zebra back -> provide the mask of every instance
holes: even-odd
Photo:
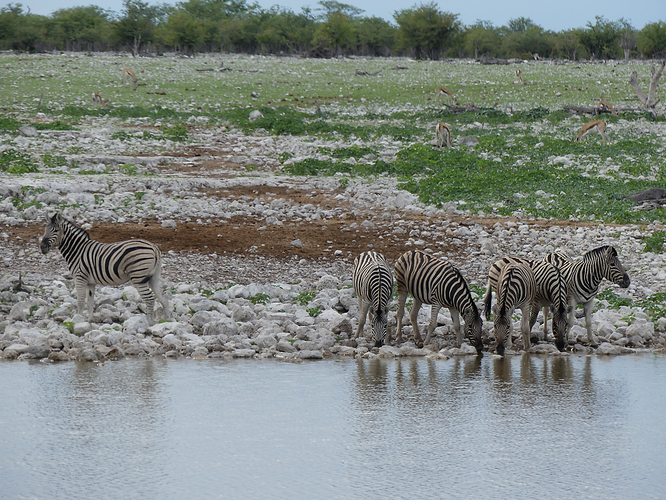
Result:
[[[503,317],[510,313],[513,309],[529,301],[533,302],[536,294],[536,281],[533,272],[529,264],[524,263],[518,263],[505,266],[499,278],[498,287],[498,298],[497,300],[498,316]]]
[[[424,304],[436,304],[459,311],[465,322],[465,332],[471,343],[479,350],[482,346],[481,331],[482,321],[466,281],[458,269],[448,262],[417,250],[412,250],[402,255],[395,264],[395,276],[398,292],[409,293]]]
[[[98,284],[111,285],[118,285],[126,282],[130,279],[137,279],[136,283],[148,283],[161,267],[161,253],[155,245],[147,241],[139,239],[107,244],[92,240],[87,232],[74,224],[57,213],[50,219],[41,242],[41,249],[44,254],[54,247],[59,248],[73,275],[87,278]]]
[[[512,264],[519,264],[521,263],[531,265],[532,260],[519,257],[509,256],[504,256],[492,265],[489,271],[488,283],[484,299],[484,306],[485,304],[484,313],[487,320],[490,316],[492,307],[492,291],[498,292],[498,283],[500,275],[505,266]]]
[[[357,295],[365,302],[370,304],[370,311],[373,317],[372,322],[372,328],[373,338],[377,344],[381,345],[387,334],[387,318],[390,300],[393,292],[393,277],[391,269],[385,257],[379,253],[371,251],[362,253],[355,258],[352,276],[354,289]]]
[[[559,268],[567,284],[568,298],[575,297],[577,302],[586,302],[592,299],[597,293],[600,282],[605,278],[623,288],[629,287],[630,280],[619,259],[616,249],[611,246],[601,246],[586,253],[580,261],[573,261],[559,254],[549,254],[543,260],[552,264]]]

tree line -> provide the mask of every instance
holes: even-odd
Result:
[[[136,56],[145,53],[157,54],[168,51],[178,51],[185,54],[219,51],[258,54],[314,54],[318,56],[354,55],[387,56],[405,56],[433,60],[457,57],[590,59],[654,58],[666,56],[666,21],[652,22],[638,29],[625,19],[614,21],[598,16],[584,27],[555,32],[544,29],[528,18],[511,19],[506,26],[495,27],[491,22],[480,20],[471,25],[462,25],[457,15],[440,10],[433,1],[394,12],[393,23],[378,17],[363,16],[363,10],[334,0],[320,0],[316,9],[305,8],[299,13],[280,7],[265,9],[244,0],[188,0],[174,5],[150,3],[140,0],[124,0],[121,12],[117,13],[92,5],[61,9],[47,16],[33,14],[20,3],[6,5],[0,11],[0,49],[39,52],[56,50],[89,52],[127,50]]]

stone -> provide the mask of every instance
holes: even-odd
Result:
[[[298,353],[298,357],[301,359],[314,360],[318,360],[323,359],[323,355],[321,351],[317,350],[302,350]]]
[[[146,316],[142,314],[143,315],[138,315],[132,316],[123,322],[123,332],[128,335],[135,335],[138,333],[142,334],[146,332],[150,326]]]

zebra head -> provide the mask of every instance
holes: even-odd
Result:
[[[559,351],[563,351],[566,344],[566,338],[568,327],[568,315],[572,313],[574,307],[561,305],[561,307],[553,309],[552,329],[556,345]]]
[[[375,347],[382,347],[382,346],[387,335],[387,320],[388,308],[385,310],[381,309],[377,312],[372,306],[370,310],[372,317],[372,336],[375,343]]]
[[[504,355],[505,349],[505,343],[511,329],[511,319],[504,308],[500,311],[496,304],[493,308],[493,317],[495,337],[497,342],[496,349],[497,354]]]
[[[471,344],[476,348],[477,354],[481,355],[483,350],[482,327],[483,322],[476,305],[472,304],[472,307],[467,310],[463,316],[465,323],[465,335],[469,340]]]
[[[591,251],[590,254],[599,251],[602,256],[603,270],[603,277],[622,288],[627,288],[630,283],[630,279],[619,259],[616,249],[611,246],[604,246]]]
[[[63,228],[62,224],[64,220],[61,214],[57,213],[50,217],[47,216],[47,226],[43,238],[42,238],[40,247],[43,254],[45,254],[52,249],[58,247],[62,238]]]

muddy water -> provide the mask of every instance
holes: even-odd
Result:
[[[213,361],[131,359],[99,365],[90,363],[40,364],[0,361],[0,499],[65,499],[324,498],[579,499],[664,498],[666,443],[666,356],[644,355],[605,359],[586,357],[549,358],[533,356],[435,361],[412,359],[382,361],[332,360],[294,364],[257,360]]]

